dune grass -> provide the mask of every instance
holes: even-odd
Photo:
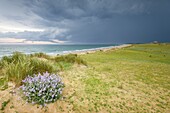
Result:
[[[100,51],[95,53],[83,55],[79,56],[88,64],[88,66],[78,65],[72,65],[72,68],[68,68],[63,71],[58,72],[61,76],[65,85],[63,93],[63,100],[60,100],[52,104],[47,105],[47,109],[44,111],[43,110],[31,105],[27,105],[23,103],[16,103],[14,100],[13,103],[9,103],[9,106],[14,106],[14,110],[21,112],[26,112],[23,110],[29,108],[30,112],[46,112],[52,113],[61,112],[72,112],[79,113],[83,112],[86,113],[90,112],[111,113],[117,112],[118,113],[122,112],[147,113],[155,112],[158,113],[169,113],[170,109],[170,48],[170,44],[137,44],[130,47],[117,50],[112,50],[104,52]],[[66,66],[67,68],[71,64],[72,60],[64,60],[65,64],[61,59],[65,59],[66,57],[59,58],[59,56],[56,56],[49,60],[56,64],[55,62],[60,62],[59,67]],[[6,109],[10,110],[7,105]],[[23,107],[21,111],[20,107]],[[15,98],[12,99],[15,100]]]
[[[15,83],[17,86],[21,85],[21,81],[26,77],[29,75],[32,76],[33,74],[44,73],[44,72],[55,73],[59,72],[71,67],[74,63],[81,64],[85,64],[85,63],[81,58],[76,55],[71,54],[67,55],[59,56],[50,56],[43,53],[37,53],[28,55],[18,52],[14,52],[12,56],[4,56],[0,61],[0,68],[1,74],[0,72],[1,81],[0,85],[4,84],[6,80],[6,83],[10,81]]]

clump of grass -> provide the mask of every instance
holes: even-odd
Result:
[[[33,75],[35,72],[35,74],[40,73],[46,72],[47,71],[51,73],[56,71],[55,70],[52,64],[49,62],[37,59],[38,58],[31,58],[33,59],[28,59],[23,61],[19,61],[15,63],[13,62],[9,64],[5,64],[4,74],[5,74],[7,81],[12,81],[16,83],[16,85],[20,85],[22,80],[26,77],[28,76],[26,75]]]
[[[13,55],[9,56],[4,56],[0,61],[0,75],[3,75],[5,79],[6,82],[10,81],[15,82],[15,83],[17,86],[21,85],[21,81],[29,75],[31,76],[34,74],[43,73],[47,71],[47,72],[51,73],[55,73],[58,71],[62,71],[69,68],[74,63],[87,65],[86,62],[76,55],[74,54],[64,55],[62,56],[52,57],[43,53],[37,53],[29,55],[24,54],[20,52],[14,52]],[[46,59],[41,59],[44,58]]]
[[[77,56],[79,55],[75,54],[69,54],[67,55],[57,56],[53,59],[57,62],[61,62],[74,63],[80,64],[87,65],[87,64],[84,60]]]
[[[46,61],[36,58],[32,58],[28,55],[23,54],[18,52],[16,52],[11,56],[6,56],[2,58],[0,62],[1,66],[2,73],[5,77],[6,81],[11,81],[16,83],[16,85],[20,85],[23,78],[24,79],[27,75],[31,75],[30,76],[34,74],[46,72],[47,71],[51,73],[51,72],[55,72],[54,66],[50,63],[51,62]]]
[[[10,57],[6,56],[2,57],[2,58],[0,62],[0,69],[2,69],[5,65],[3,64],[7,63],[11,63],[12,61],[12,59]]]
[[[1,75],[0,82],[0,90],[4,90],[8,88],[8,86],[4,77],[2,76]]]
[[[40,52],[38,53],[30,54],[31,57],[36,57],[41,58],[50,59],[52,58],[48,55],[44,53]]]
[[[26,55],[21,53],[22,52],[14,52],[13,55],[9,56],[3,56],[1,60],[0,61],[0,69],[1,69],[5,66],[7,66],[4,64],[17,63],[18,61],[22,61],[26,59]]]
[[[0,110],[4,110],[7,105],[10,101],[10,99],[8,99],[8,100],[3,102],[2,105],[1,109]]]
[[[10,105],[10,109],[13,109],[14,108],[13,104],[11,107]]]
[[[32,67],[32,71],[34,74],[43,73],[47,71],[50,73],[57,71],[56,70],[51,62],[38,59],[39,58],[31,58],[30,61],[30,66]]]
[[[33,67],[32,67],[30,62],[28,62],[20,61],[15,63],[13,62],[9,64],[5,64],[4,73],[5,76],[7,81],[12,81],[18,84],[19,85],[22,79],[23,79],[27,76],[25,75],[31,75],[33,72]]]

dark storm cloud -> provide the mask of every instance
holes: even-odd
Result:
[[[31,0],[29,1],[28,1],[24,4],[28,5],[31,10],[32,11],[38,15],[46,20],[58,22],[58,21],[62,21],[64,19],[74,20],[77,19],[88,18],[94,17],[102,19],[107,18],[111,18],[115,15],[113,14],[130,14],[145,13],[150,12],[146,10],[149,9],[151,2],[147,0],[140,1],[140,0],[96,0]]]
[[[44,40],[46,41],[56,39],[67,41],[71,43],[117,43],[140,42],[148,42],[156,40],[161,41],[170,41],[170,21],[170,1],[166,0],[29,0],[25,1],[21,0],[14,0],[16,5],[18,4],[22,5],[23,12],[21,12],[17,15],[9,13],[8,17],[12,18],[10,20],[16,21],[24,25],[31,27],[42,28],[46,30],[42,31],[34,32],[29,31],[14,33],[1,33],[0,37],[15,37],[24,38],[28,40]],[[60,33],[56,33],[57,29],[62,29]],[[8,11],[5,12],[8,13]]]

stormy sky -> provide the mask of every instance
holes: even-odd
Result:
[[[73,43],[77,44],[82,43],[144,43],[154,41],[166,42],[170,42],[170,0],[0,0],[0,43],[21,43],[28,44],[32,43],[43,44],[55,44]]]

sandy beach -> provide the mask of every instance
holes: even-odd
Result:
[[[80,50],[72,51],[64,53],[64,55],[69,54],[76,54],[80,55],[94,53],[98,51],[103,51],[103,52],[111,50],[121,49],[122,48],[129,47],[132,45],[130,44],[121,44],[123,45],[113,46],[105,47],[97,48],[82,50]]]

